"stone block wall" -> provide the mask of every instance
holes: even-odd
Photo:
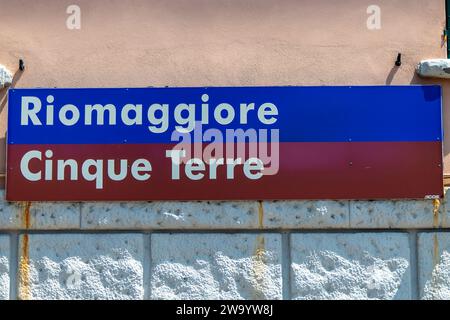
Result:
[[[450,192],[446,192],[447,196],[444,200],[339,201],[149,202],[106,203],[98,202],[70,203],[16,203],[0,202],[0,299],[450,299],[450,206],[446,200]]]

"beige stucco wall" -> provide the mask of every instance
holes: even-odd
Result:
[[[4,190],[0,190],[0,299],[381,299],[450,299],[450,192],[448,188],[443,202],[428,200],[330,201],[132,202],[11,203],[4,201]],[[446,49],[441,37],[445,19],[444,0],[170,0],[126,1],[0,0],[0,62],[15,72],[14,87],[105,87],[259,85],[369,85],[431,83],[415,76],[414,67],[421,59],[446,57]],[[4,169],[4,139],[6,128],[6,91],[0,91],[0,174]],[[382,30],[371,31],[366,28],[367,7],[372,4],[381,6]],[[74,3],[81,7],[81,30],[68,30],[66,8]],[[446,171],[450,173],[450,121],[446,118]],[[450,85],[445,82],[433,82],[443,84],[446,115],[450,112]],[[16,72],[19,57],[25,58],[26,72]],[[393,63],[399,51],[403,54],[403,65],[397,69]]]
[[[365,85],[428,83],[415,76],[414,67],[421,59],[446,57],[446,49],[441,37],[445,19],[444,0],[276,0],[247,0],[105,1],[0,0],[0,62],[15,72],[19,57],[23,57],[27,65],[26,72],[16,74],[16,87],[104,87],[260,85]],[[66,29],[66,9],[71,3],[81,6],[81,30]],[[372,4],[381,6],[382,30],[367,30],[367,7]],[[0,136],[4,136],[6,128],[5,90],[1,90]],[[450,121],[444,121],[447,131],[445,143],[446,171],[450,173]],[[444,82],[444,102],[446,115],[450,112],[450,85]],[[397,52],[403,53],[403,65],[399,68],[393,67]],[[0,160],[3,164],[4,152],[2,148]]]

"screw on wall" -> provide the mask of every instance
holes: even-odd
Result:
[[[402,54],[401,56],[401,53],[398,53],[397,58],[395,62],[395,66],[400,67],[402,63],[401,58]]]
[[[25,63],[23,59],[19,59],[19,69],[20,71],[24,71],[25,67]]]

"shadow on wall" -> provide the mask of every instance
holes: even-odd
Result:
[[[426,78],[420,77],[415,71],[410,81],[410,85],[440,85],[442,89],[442,105],[443,113],[442,117],[443,121],[443,146],[444,168],[444,173],[450,174],[450,121],[446,120],[450,118],[450,83],[448,80],[440,79]],[[393,66],[386,78],[385,85],[391,85],[398,72],[401,67]]]
[[[445,81],[442,85],[443,93],[443,112],[444,134],[444,157],[445,157],[450,154],[450,121],[447,120],[450,119],[450,83]],[[450,161],[449,163],[443,167],[446,169],[446,173],[450,173]]]
[[[0,113],[3,112],[7,102],[7,95],[8,91],[10,88],[14,88],[16,84],[20,79],[22,75],[23,71],[22,72],[19,68],[15,73],[11,84],[9,87],[0,89]]]
[[[390,71],[386,79],[385,84],[387,85],[391,85],[392,82],[395,76],[399,69],[399,67],[398,66],[394,66]]]
[[[444,157],[450,156],[450,121],[445,121],[446,119],[450,119],[450,82],[439,79],[433,79],[421,78],[415,73],[410,81],[410,84],[427,84],[431,85],[433,84],[442,86],[443,110],[444,137],[443,148]],[[5,108],[8,101],[8,89],[16,87],[15,86],[22,76],[23,72],[19,69],[17,69],[14,75],[12,83],[10,87],[0,89],[0,113],[6,112]],[[5,136],[0,139],[0,147],[3,152],[0,152],[0,189],[4,182],[4,177],[6,166],[5,167],[6,157],[6,131]],[[385,85],[391,85],[400,68],[401,67],[393,66],[386,78]],[[444,167],[446,172],[450,174],[450,159],[444,162]]]

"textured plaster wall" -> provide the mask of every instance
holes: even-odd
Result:
[[[430,200],[394,201],[307,201],[76,203],[9,203],[0,200],[0,299],[220,299],[419,299],[450,298],[450,207],[445,199],[439,205]],[[450,89],[449,83],[418,78],[413,70],[420,59],[445,58],[446,50],[441,36],[445,20],[444,0],[344,0],[256,0],[122,1],[114,0],[76,1],[81,9],[81,30],[66,29],[66,9],[73,1],[26,0],[0,1],[0,63],[12,71],[12,87],[105,87],[295,85],[366,85],[438,83],[444,87],[444,124],[447,130],[444,149],[446,172],[450,172],[450,124],[448,120]],[[367,7],[373,3],[381,7],[381,30],[367,30]],[[4,144],[7,112],[7,89],[0,89],[0,143]],[[393,65],[398,52],[403,53],[403,64],[399,69]],[[17,68],[19,58],[25,58],[26,70],[20,73]],[[4,151],[0,148],[0,172],[4,172]]]
[[[444,86],[445,116],[450,112],[450,87],[447,82],[419,79],[413,70],[421,59],[446,58],[446,50],[442,36],[445,23],[445,0],[347,0],[343,1],[321,0],[174,0],[135,0],[131,1],[109,0],[76,0],[81,10],[81,30],[68,30],[66,8],[75,2],[71,0],[54,1],[50,0],[0,0],[0,62],[13,72],[15,87],[118,87],[185,86],[308,85],[366,85],[439,83]],[[375,3],[381,10],[381,30],[367,29],[367,8]],[[6,89],[0,92],[0,137],[4,136],[6,129]],[[445,120],[446,134],[445,147],[446,171],[450,173],[450,122]],[[26,73],[17,72],[18,60],[23,57],[27,66]],[[399,51],[403,54],[403,64],[399,69],[393,65]],[[4,153],[0,151],[0,171],[4,171]]]

